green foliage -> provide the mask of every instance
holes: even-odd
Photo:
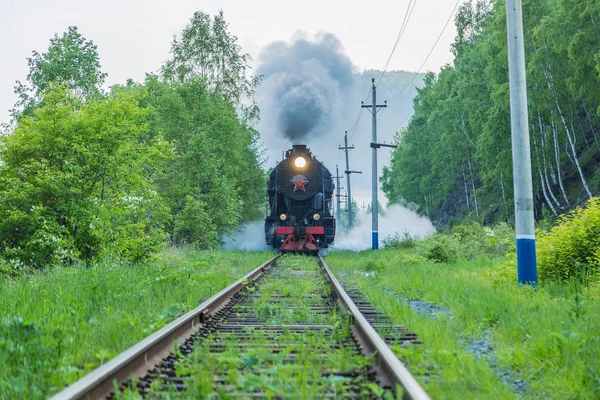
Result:
[[[485,227],[475,221],[468,224],[467,223],[455,226],[451,230],[451,235],[456,238],[462,247],[462,252],[468,258],[472,258],[481,255],[504,255],[515,248],[515,234],[513,229],[505,223],[500,223],[492,227]]]
[[[472,223],[457,225],[453,227],[450,232],[441,232],[421,240],[415,242],[418,251],[420,255],[433,262],[446,263],[450,263],[455,262],[460,259],[471,259],[489,256],[502,256],[509,252],[515,248],[515,237],[514,230],[505,223],[501,223],[493,227],[485,227],[477,222],[470,222]]]
[[[516,276],[517,270],[516,253],[513,252],[506,255],[507,260],[503,263],[495,266],[487,272],[486,277],[495,284],[502,285],[514,283]]]
[[[556,225],[548,232],[541,232],[537,241],[537,248],[539,272],[541,280],[568,280],[574,278],[588,282],[591,274],[600,272],[600,199],[595,198],[588,201],[585,208],[577,208],[559,218]]]
[[[173,46],[174,59],[165,65],[163,82],[151,74],[142,85],[129,80],[126,86],[114,86],[107,96],[100,91],[104,78],[94,44],[81,36],[76,27],[52,39],[47,53],[34,52],[29,64],[28,86],[20,85],[17,89],[21,97],[14,128],[0,139],[0,258],[1,272],[11,275],[18,274],[21,266],[39,267],[92,259],[108,251],[130,260],[141,260],[167,243],[190,244],[206,249],[215,247],[232,228],[261,217],[264,204],[265,178],[258,146],[259,133],[250,125],[257,115],[256,107],[243,105],[251,102],[256,80],[246,77],[249,60],[230,33],[221,13],[213,19],[199,11]]]
[[[258,82],[257,78],[248,78],[247,73],[250,69],[249,63],[252,59],[249,54],[243,53],[235,37],[228,30],[228,25],[224,19],[223,10],[212,18],[209,14],[199,11],[195,12],[189,23],[184,29],[180,38],[174,38],[171,47],[172,59],[166,62],[162,69],[162,75],[169,82],[177,82],[182,83],[190,80],[199,78],[208,86],[210,90],[218,93],[233,104],[240,105],[243,100],[252,98]]]
[[[397,134],[396,139],[398,146],[383,174],[382,188],[392,203],[412,202],[419,205],[419,209],[443,226],[454,219],[484,221],[488,223],[508,222],[513,212],[512,175],[510,128],[505,1],[471,0],[461,5],[456,17],[457,36],[452,48],[455,59],[437,75],[428,74],[414,101],[414,113],[407,128]],[[536,219],[554,217],[572,208],[599,190],[589,181],[599,162],[595,156],[600,148],[599,132],[600,74],[598,67],[600,48],[597,33],[600,10],[596,3],[585,0],[533,1],[523,1],[527,71],[530,129]],[[547,207],[542,216],[542,205]]]
[[[486,253],[492,255],[503,255],[514,249],[515,249],[516,239],[514,228],[503,222],[501,222],[495,226],[486,228],[486,235],[484,240]]]
[[[210,91],[202,79],[193,77],[182,83],[167,84],[150,75],[143,88],[148,93],[147,104],[153,108],[150,115],[150,129],[156,135],[161,135],[172,144],[177,156],[167,162],[165,173],[157,179],[158,193],[167,201],[172,219],[168,228],[172,241],[177,244],[184,243],[194,244],[202,248],[209,248],[218,244],[219,237],[232,228],[260,217],[264,199],[266,178],[262,169],[257,145],[258,133],[248,125],[240,120],[233,106],[219,94]]]
[[[166,218],[160,199],[152,189],[152,181],[146,172],[160,167],[152,155],[155,151],[168,155],[168,149],[160,139],[145,140],[146,124],[146,110],[139,107],[139,101],[135,93],[117,92],[105,99],[81,103],[68,89],[59,86],[44,93],[44,104],[35,111],[33,116],[22,118],[13,134],[2,138],[0,156],[3,162],[0,166],[0,240],[3,256],[6,260],[16,260],[38,267],[63,262],[71,263],[78,258],[89,260],[105,249],[112,249],[132,259],[139,259],[160,246],[163,238],[162,227]]]
[[[172,249],[157,254],[152,261],[144,263],[130,263],[118,258],[106,256],[92,262],[85,267],[81,264],[74,268],[57,267],[52,270],[9,279],[0,276],[0,381],[0,399],[42,399],[50,396],[186,312],[271,257],[272,253],[206,252]]]
[[[401,235],[397,232],[383,239],[382,244],[382,248],[397,248],[406,249],[414,247],[417,241],[417,238],[410,235],[410,234],[407,230]]]
[[[371,260],[369,260],[364,263],[362,263],[363,267],[364,270],[368,272],[377,272],[381,271],[383,267],[382,263]]]
[[[50,41],[50,45],[47,52],[41,54],[36,51],[32,52],[32,57],[27,59],[29,70],[27,77],[28,86],[18,81],[14,92],[19,96],[19,100],[12,111],[13,116],[17,116],[23,112],[29,115],[37,105],[42,101],[44,93],[54,85],[58,84],[67,85],[78,97],[86,99],[99,95],[101,91],[101,87],[107,74],[101,72],[101,68],[96,47],[92,41],[87,41],[79,32],[77,26],[70,26],[67,31],[59,37],[57,33]]]
[[[424,241],[421,245],[422,251],[427,260],[437,263],[448,263],[455,262],[458,258],[461,250],[457,240],[453,236],[444,234],[435,234]]]
[[[185,200],[185,205],[179,216],[176,220],[174,227],[174,237],[179,242],[188,243],[192,243],[201,248],[209,248],[214,246],[217,233],[214,226],[211,222],[211,219],[207,212],[208,206],[204,203],[196,199],[191,196],[187,196]]]
[[[0,365],[8,366],[18,371],[27,370],[29,373],[23,375],[23,379],[12,382],[11,391],[14,395],[28,393],[32,397],[42,397],[43,393],[38,386],[39,382],[46,378],[47,371],[51,371],[60,367],[60,363],[62,348],[62,339],[56,331],[43,335],[44,330],[38,323],[24,320],[22,317],[9,314],[0,319]]]

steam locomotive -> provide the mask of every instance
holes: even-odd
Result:
[[[267,189],[269,206],[268,214],[265,220],[266,244],[284,252],[293,252],[316,253],[321,249],[326,248],[334,242],[336,225],[332,210],[332,201],[334,186],[331,174],[327,168],[311,154],[306,145],[296,145],[285,153],[285,159],[278,163],[271,173],[267,183]]]

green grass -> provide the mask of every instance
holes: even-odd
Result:
[[[424,341],[424,345],[394,349],[433,398],[530,398],[591,399],[600,397],[600,286],[584,287],[575,283],[548,283],[536,291],[529,287],[519,287],[516,283],[516,271],[506,271],[502,266],[504,258],[478,258],[447,263],[431,263],[419,255],[417,249],[365,251],[359,255],[351,252],[331,252],[326,260],[340,279],[356,285],[374,305],[393,318],[395,322],[406,326]],[[423,301],[450,309],[452,317],[438,315],[438,319],[415,311],[402,299]],[[493,363],[483,357],[479,359],[469,350],[468,344],[485,336],[491,338]],[[516,392],[499,378],[501,371],[509,371],[513,378],[523,380],[527,385],[524,392]],[[365,276],[365,272],[375,272],[374,276]]]
[[[197,305],[210,296],[273,256],[271,252],[253,253],[216,251],[206,252],[171,250],[160,253],[154,261],[142,264],[130,264],[108,258],[88,267],[55,268],[50,271],[8,280],[0,275],[0,398],[41,399],[53,394]]]

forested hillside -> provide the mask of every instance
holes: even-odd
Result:
[[[392,202],[415,203],[420,211],[427,214],[440,226],[456,220],[475,219],[487,223],[511,220],[513,212],[512,171],[505,2],[501,0],[479,1],[463,3],[456,18],[457,36],[453,46],[454,62],[436,75],[429,73],[414,102],[415,113],[408,127],[396,136],[398,147],[384,173],[382,187]],[[554,217],[584,202],[600,191],[600,174],[596,171],[600,158],[600,2],[584,0],[528,0],[523,2],[531,146],[536,219]]]
[[[221,14],[213,17],[197,11],[183,32],[172,44],[172,59],[167,61],[158,75],[148,74],[145,82],[113,86],[107,93],[102,86],[105,77],[94,43],[84,38],[75,26],[51,39],[49,49],[45,53],[34,52],[28,60],[30,71],[24,83],[18,82],[16,90],[21,99],[12,112],[14,123],[0,139],[0,270],[17,271],[24,266],[40,267],[79,260],[89,261],[107,251],[136,261],[167,244],[190,244],[200,248],[214,248],[229,229],[257,217],[263,204],[265,178],[257,148],[258,134],[253,127],[258,111],[252,99],[257,80],[247,75],[249,57],[242,53]]]

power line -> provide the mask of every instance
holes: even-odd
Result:
[[[383,76],[386,72],[390,62],[397,47],[406,29],[409,20],[416,5],[416,1],[410,0],[400,29],[390,55],[388,58],[378,79],[377,86],[378,86]],[[412,9],[411,7],[412,4]]]
[[[384,66],[384,68],[380,75],[376,86],[378,86],[386,72],[392,57],[405,31],[416,5],[417,0],[410,0],[408,5],[398,34],[390,55]],[[433,52],[440,40],[447,27],[461,0],[457,0],[457,1],[452,11],[443,28],[427,56],[416,73],[412,76],[410,80],[398,94],[402,94],[411,84],[418,75]],[[355,134],[359,122],[362,115],[362,107],[361,109],[351,131],[350,140],[352,140]],[[365,102],[368,102],[371,93],[370,89],[367,94]]]
[[[400,92],[399,95],[403,93],[411,84],[420,72],[431,55],[439,42],[444,32],[448,25],[458,6],[461,0],[457,0],[457,1],[454,7],[443,28],[434,44],[423,62],[416,73],[412,77],[411,79]]]
[[[390,55],[388,58],[378,79],[377,86],[380,83],[383,77],[386,72],[390,62],[397,47],[405,31],[413,12],[417,2],[417,0],[410,0],[405,13],[402,23],[395,42]],[[355,123],[351,129],[350,140],[352,140],[356,132],[357,127],[359,122],[362,115],[362,108],[361,108]],[[370,89],[369,87],[366,97],[365,103],[368,103],[370,97],[372,93],[371,87]]]
[[[350,139],[351,141],[356,131],[356,129],[360,120],[363,111],[361,107],[358,116],[354,125],[351,132]]]
[[[363,112],[363,110],[364,109],[360,108],[358,116],[354,125],[351,131],[350,138],[351,141],[355,133],[359,122]],[[366,100],[363,102],[368,102],[369,99],[372,92],[370,87],[369,86]]]
[[[390,62],[397,47],[405,31],[411,16],[413,12],[417,2],[417,0],[410,0],[402,23],[394,45],[390,54],[378,79],[376,86],[378,86],[386,72]]]

